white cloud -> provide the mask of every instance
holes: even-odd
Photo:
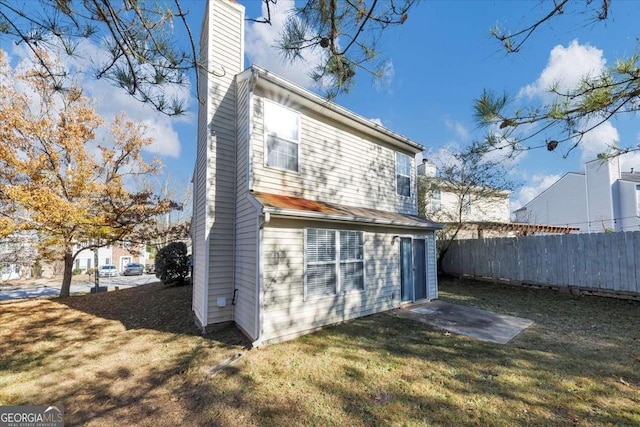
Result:
[[[616,128],[609,122],[605,122],[585,134],[580,144],[581,154],[581,162],[584,163],[588,162],[597,158],[598,154],[607,152],[611,146],[619,142],[619,134]],[[583,128],[589,129],[589,124],[587,123]]]
[[[395,75],[395,71],[393,63],[391,60],[386,60],[382,66],[382,74],[380,78],[374,79],[374,86],[376,90],[380,91],[385,90],[390,93],[391,91],[391,84]]]
[[[306,49],[303,53],[303,59],[292,64],[285,61],[280,51],[276,46],[285,23],[293,11],[296,3],[292,0],[281,0],[276,3],[270,3],[271,19],[271,25],[262,23],[251,22],[246,26],[245,35],[245,52],[251,63],[255,64],[304,87],[309,88],[315,85],[309,74],[314,68],[322,62],[322,51],[318,49]],[[262,3],[262,15],[267,17],[266,4]]]
[[[603,51],[587,44],[582,45],[577,40],[573,40],[566,48],[560,45],[555,46],[551,51],[547,65],[535,82],[526,86],[519,91],[518,97],[540,97],[548,99],[552,99],[554,95],[549,93],[549,89],[557,85],[558,90],[563,91],[572,88],[579,84],[582,78],[588,75],[597,75],[605,68],[606,60],[603,56]]]
[[[537,174],[532,177],[529,184],[523,186],[512,196],[511,203],[511,210],[513,211],[518,209],[523,206],[545,190],[561,178],[561,175],[545,175]]]
[[[377,124],[381,126],[384,126],[381,119],[379,118],[370,118],[369,120],[372,122]]]
[[[125,91],[114,86],[107,80],[96,80],[89,70],[94,69],[94,64],[104,61],[108,56],[100,47],[89,41],[81,40],[73,56],[62,54],[58,56],[62,66],[66,68],[76,79],[85,95],[95,100],[93,105],[96,111],[108,125],[119,113],[125,112],[127,118],[145,124],[147,128],[146,136],[153,138],[153,143],[143,149],[152,154],[176,158],[180,156],[181,146],[178,134],[174,127],[176,123],[183,121],[193,121],[192,115],[174,118],[169,117],[159,112],[149,105],[143,104],[129,95]],[[32,67],[32,52],[21,46],[16,46],[12,52],[11,63],[15,63],[15,70],[24,70]],[[175,95],[184,99],[189,99],[189,87],[167,87],[162,88],[168,99]],[[106,128],[96,133],[96,139],[108,139]]]
[[[465,126],[460,122],[452,120],[448,118],[445,120],[445,124],[448,129],[453,131],[457,138],[463,141],[467,141],[469,137],[469,132]]]

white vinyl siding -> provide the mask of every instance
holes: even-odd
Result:
[[[250,200],[247,181],[250,155],[249,148],[250,123],[249,106],[250,100],[249,83],[247,79],[238,78],[237,83],[237,103],[238,107],[237,134],[236,202],[235,207],[236,214],[235,225],[235,254],[234,267],[235,293],[234,320],[240,329],[253,340],[257,339],[256,320],[258,314],[256,310],[257,302],[258,234],[258,210]]]
[[[412,162],[410,157],[401,153],[396,153],[396,193],[400,196],[407,197],[411,196],[411,174],[412,168],[411,166]]]
[[[355,231],[344,231],[320,229],[306,229],[306,244],[305,252],[306,256],[305,298],[311,298],[364,289],[363,238],[363,233]]]
[[[199,106],[198,149],[194,197],[196,208],[194,212],[195,229],[194,234],[194,309],[203,326],[233,320],[234,271],[236,168],[236,126],[237,121],[235,76],[244,69],[243,59],[244,7],[231,2],[213,1],[208,3],[208,12],[204,22],[201,50],[203,58],[215,72],[202,74],[201,82],[207,86],[201,92],[207,95],[207,103]]]
[[[300,115],[294,111],[273,102],[264,101],[264,123],[266,151],[266,166],[276,168],[297,172],[299,167],[300,120]]]
[[[324,117],[306,110],[300,111],[300,135],[298,172],[267,167],[264,121],[264,105],[270,102],[258,93],[253,98],[252,132],[253,150],[253,169],[251,189],[260,192],[286,195],[359,207],[411,214],[417,213],[414,190],[409,198],[396,195],[395,166],[395,154],[398,148],[393,148],[334,121],[329,121]],[[411,188],[415,187],[415,171],[411,165]],[[296,105],[286,105],[287,108],[296,109]],[[256,93],[262,90],[257,86]],[[408,156],[411,161],[413,166],[413,158]]]
[[[323,223],[272,218],[263,230],[263,276],[264,290],[262,307],[263,319],[261,338],[266,341],[286,339],[305,333],[326,325],[391,309],[400,305],[399,245],[393,241],[393,236],[398,234],[398,230],[376,227],[366,227],[361,230],[345,229],[341,231],[362,233],[363,252],[363,291],[332,294],[314,298],[305,299],[304,292],[305,268],[305,228],[321,228]],[[334,228],[345,228],[335,224]]]

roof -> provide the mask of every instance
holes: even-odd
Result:
[[[462,228],[469,229],[488,230],[506,232],[515,232],[519,235],[529,235],[538,233],[559,234],[568,234],[574,231],[579,231],[580,227],[573,227],[558,225],[539,224],[502,222],[465,222]]]
[[[640,173],[636,172],[622,172],[621,175],[621,179],[627,181],[636,182],[640,182]]]
[[[238,80],[249,79],[254,84],[263,87],[275,95],[285,93],[287,98],[309,109],[339,122],[346,123],[359,131],[415,154],[423,151],[425,147],[418,143],[385,127],[374,122],[293,83],[263,68],[253,65],[237,76]]]
[[[404,214],[373,209],[349,206],[338,204],[305,199],[296,197],[257,192],[252,192],[253,197],[263,206],[263,212],[282,217],[323,220],[403,228],[430,230],[442,228],[439,224],[417,215]]]

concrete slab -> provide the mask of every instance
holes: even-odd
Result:
[[[454,304],[442,301],[437,300],[428,302],[416,304],[401,310],[397,313],[403,317],[411,318],[441,329],[475,338],[481,340],[503,344],[507,343],[532,324],[532,320],[511,316],[498,314],[473,307]]]

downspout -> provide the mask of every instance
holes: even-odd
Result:
[[[257,262],[256,299],[256,339],[252,343],[252,347],[259,347],[262,343],[261,329],[263,322],[263,259],[262,254],[264,226],[270,222],[270,212],[260,214],[257,220],[258,226],[257,245],[257,249],[256,253],[257,257]]]

